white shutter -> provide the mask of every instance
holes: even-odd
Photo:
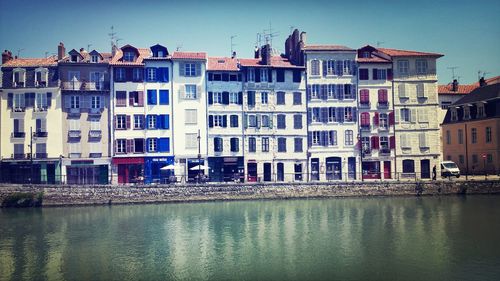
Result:
[[[196,98],[197,100],[199,96],[200,97],[202,92],[202,88],[201,85],[197,85],[196,90]]]
[[[42,132],[47,132],[46,127],[46,119],[39,119],[41,120],[40,123],[41,123],[40,130]]]
[[[428,147],[427,144],[427,136],[425,132],[423,132],[419,134],[419,139],[420,147]]]
[[[399,123],[400,121],[400,110],[402,109],[395,109],[394,112],[394,117],[395,117],[394,119],[395,123]]]
[[[418,112],[419,117],[418,119],[420,123],[427,123],[429,122],[428,115],[428,109],[426,108],[420,108]]]
[[[405,134],[403,134],[400,136],[401,148],[407,147],[407,142],[406,144],[407,139]]]
[[[411,123],[415,123],[416,121],[417,114],[416,109],[411,109],[410,112],[410,117]]]
[[[179,64],[179,76],[185,76],[185,63],[181,62]]]
[[[184,99],[185,97],[185,85],[181,85],[178,90],[179,98],[180,99]]]
[[[398,85],[398,89],[399,95],[400,98],[404,98],[408,96],[406,96],[405,88],[405,84],[402,83]]]

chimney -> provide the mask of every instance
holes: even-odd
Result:
[[[272,52],[270,44],[267,44],[262,47],[261,56],[262,54],[262,64],[267,65],[271,65],[271,52]]]
[[[481,77],[479,81],[479,86],[481,87],[486,86],[486,82],[484,78],[485,77]]]
[[[61,41],[58,46],[58,60],[62,60],[63,59],[66,52],[65,53],[65,48],[63,43]]]
[[[4,64],[9,61],[13,59],[12,57],[12,53],[10,51],[6,50],[4,50],[4,52],[2,54],[2,64]]]
[[[301,32],[300,35],[300,42],[302,42],[305,46],[306,44],[307,35],[306,32]]]
[[[256,46],[254,50],[254,57],[255,59],[259,59],[260,57],[260,49]]]
[[[452,83],[452,91],[454,92],[458,91],[458,83],[457,79],[454,79]]]
[[[237,52],[233,51],[231,59],[232,57],[232,59],[236,58],[236,53]]]

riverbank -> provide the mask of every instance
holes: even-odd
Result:
[[[378,196],[428,196],[462,194],[500,194],[500,180],[484,181],[470,181],[400,182],[308,183],[278,184],[274,183],[260,184],[233,184],[179,185],[170,186],[166,185],[150,186],[76,186],[38,185],[34,186],[24,185],[0,185],[0,202],[12,195],[24,193],[42,194],[42,206],[100,205],[105,204],[163,203],[174,202],[190,202],[232,200],[288,199],[293,198],[363,197]]]

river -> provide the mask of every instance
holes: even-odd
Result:
[[[500,196],[477,196],[359,198],[257,201],[134,205],[29,209],[0,209],[0,280],[216,280],[489,280],[500,280]]]

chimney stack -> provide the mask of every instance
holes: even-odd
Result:
[[[63,59],[66,52],[65,53],[65,48],[63,43],[61,41],[58,46],[58,60],[62,60]]]
[[[235,59],[236,57],[236,52],[234,51],[233,50],[232,57],[230,58]]]
[[[300,35],[300,43],[301,41],[304,45],[305,46],[306,44],[307,36],[306,32],[301,32]]]
[[[485,77],[481,77],[479,81],[479,86],[481,87],[486,86],[486,82],[484,78]]]
[[[13,59],[12,56],[12,55],[11,51],[5,50],[4,51],[2,54],[2,64],[4,64],[9,61]]]
[[[458,91],[458,83],[457,79],[454,79],[452,83],[452,91],[454,92]]]
[[[272,52],[270,44],[267,44],[263,46],[261,52],[262,60],[262,64],[267,65],[271,65],[271,60]]]
[[[254,57],[255,59],[259,59],[260,57],[260,49],[256,46],[254,50]]]

